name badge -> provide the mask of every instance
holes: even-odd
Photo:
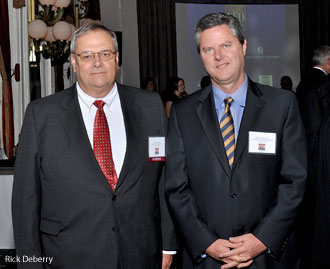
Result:
[[[256,132],[250,131],[249,134],[249,148],[248,146],[249,153],[260,154],[276,154],[276,133],[260,132]]]
[[[152,162],[160,162],[165,161],[165,137],[149,137],[149,161]]]

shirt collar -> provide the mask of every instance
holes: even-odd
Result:
[[[327,75],[326,71],[320,67],[315,66],[312,68],[320,70],[326,75]]]
[[[105,102],[105,107],[106,105],[109,109],[118,95],[118,91],[116,81],[111,91],[104,97],[100,99],[92,97],[82,90],[77,80],[76,86],[78,94],[78,97],[86,107],[90,110],[92,107],[95,100],[101,100]]]
[[[216,109],[220,108],[223,103],[224,99],[231,96],[235,103],[242,107],[245,107],[247,91],[248,83],[247,75],[245,73],[245,79],[243,83],[234,93],[230,94],[230,95],[226,93],[219,88],[212,84],[212,90],[214,95],[215,105]]]

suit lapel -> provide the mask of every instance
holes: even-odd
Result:
[[[60,120],[62,124],[64,129],[68,136],[70,141],[70,145],[72,148],[72,152],[81,159],[82,163],[95,174],[95,178],[109,191],[112,191],[102,171],[99,166],[90,143],[82,116],[81,111],[78,100],[77,91],[75,85],[72,88],[68,90],[68,97],[64,98],[60,106],[61,111],[60,116]]]
[[[123,113],[126,132],[127,145],[126,150],[124,161],[121,172],[119,176],[117,185],[116,190],[119,188],[128,174],[129,171],[135,167],[139,167],[135,164],[138,159],[140,148],[142,144],[141,137],[141,109],[135,102],[135,97],[132,91],[127,91],[123,85],[117,84]],[[138,171],[135,171],[134,174],[138,174]]]
[[[259,97],[263,94],[256,84],[250,80],[248,86],[246,104],[242,118],[241,123],[239,130],[238,139],[236,145],[233,169],[234,170],[244,150],[248,143],[248,132],[254,130],[257,123],[258,123],[260,115],[260,111],[264,104],[264,101]]]
[[[214,99],[211,86],[209,86],[201,92],[200,101],[196,106],[196,111],[199,118],[200,122],[209,141],[214,151],[217,158],[229,178],[231,174],[230,167],[228,161],[225,151],[223,142],[217,117],[215,108]]]

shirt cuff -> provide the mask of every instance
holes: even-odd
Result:
[[[176,251],[169,251],[163,250],[162,252],[163,254],[174,255],[178,252]]]

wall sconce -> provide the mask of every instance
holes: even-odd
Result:
[[[43,10],[38,12],[35,19],[30,22],[28,27],[29,35],[33,41],[35,53],[38,59],[41,53],[45,59],[51,58],[52,64],[62,64],[67,60],[70,53],[70,43],[72,35],[75,30],[79,25],[79,20],[85,18],[88,12],[88,0],[78,0],[76,4],[74,4],[74,19],[76,26],[65,21],[65,13],[71,2],[71,0],[38,0]]]

